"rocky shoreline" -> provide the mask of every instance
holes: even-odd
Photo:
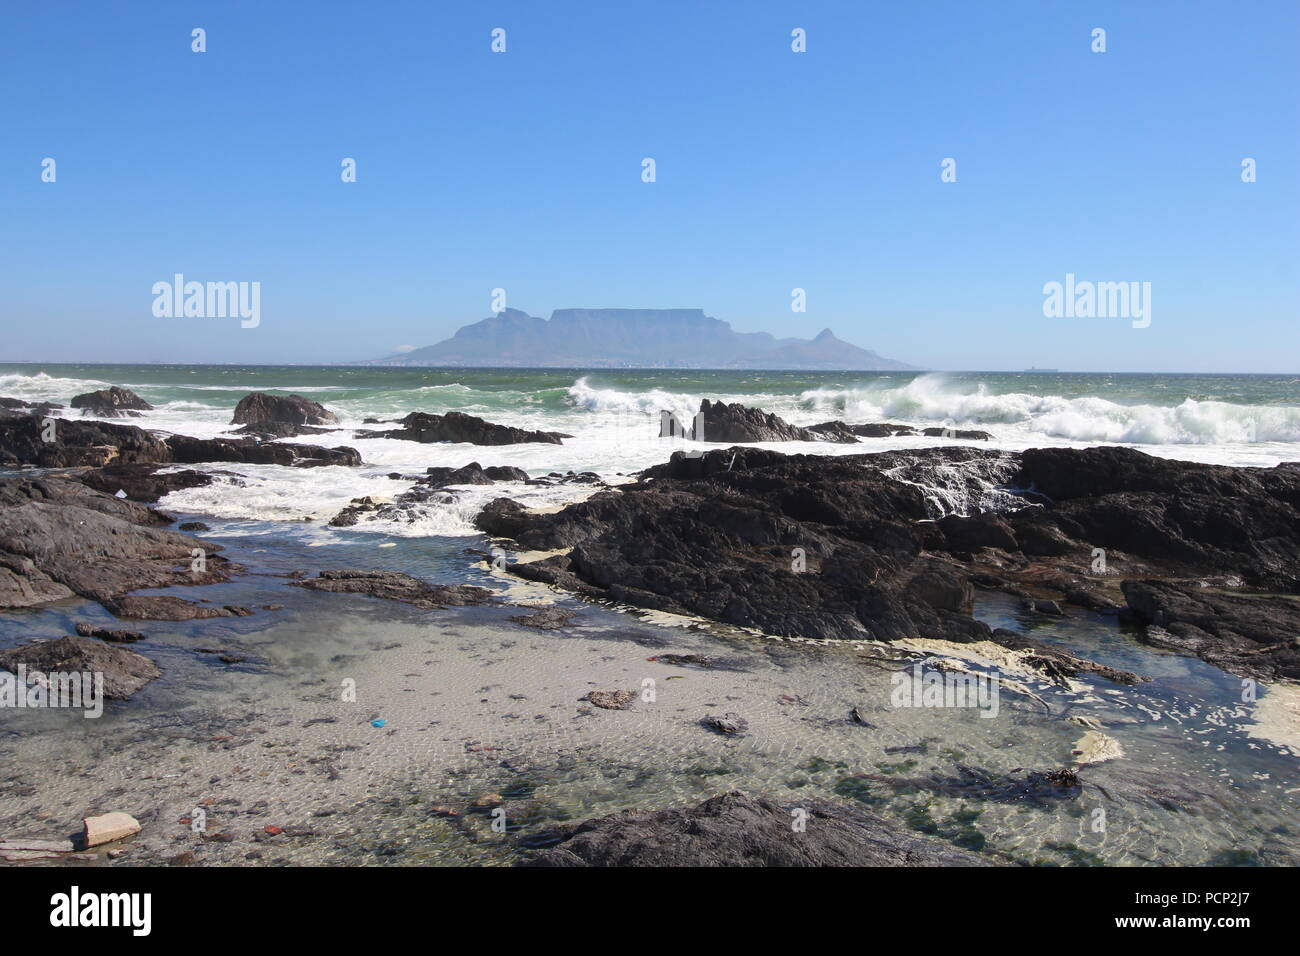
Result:
[[[700,618],[776,636],[835,641],[992,643],[1017,652],[1019,661],[1051,682],[1087,674],[1126,687],[1148,677],[1072,654],[1023,633],[990,626],[971,615],[977,589],[1012,594],[1029,612],[1051,618],[1079,610],[1110,615],[1138,641],[1199,658],[1233,675],[1270,681],[1300,682],[1300,467],[1232,468],[1157,459],[1126,448],[1034,449],[1018,453],[955,446],[828,457],[735,446],[674,456],[615,489],[593,474],[534,477],[510,466],[431,468],[392,503],[357,498],[329,523],[342,528],[368,516],[395,516],[456,486],[508,482],[590,483],[593,496],[554,511],[534,511],[505,496],[493,500],[475,519],[479,530],[531,558],[506,562],[508,574],[596,601]],[[214,462],[306,467],[362,464],[357,450],[263,440],[332,431],[333,413],[305,399],[253,393],[234,416],[248,437],[208,439],[154,433],[131,425],[58,418],[50,439],[45,407],[0,406],[0,463],[55,470],[0,478],[0,609],[35,608],[75,596],[95,601],[118,619],[179,621],[248,616],[251,607],[131,591],[229,582],[241,569],[221,555],[221,545],[170,528],[176,519],[150,506],[173,490],[209,484],[213,474],[174,466]],[[524,865],[987,865],[1001,861],[902,831],[857,806],[730,793],[682,809],[628,811],[530,834]],[[513,604],[473,585],[442,586],[396,571],[351,568],[298,573],[285,583],[303,590],[372,597],[426,611],[511,604],[533,612],[509,618],[520,631],[568,633],[576,614],[565,608]],[[124,700],[162,673],[154,661],[120,645],[141,640],[140,633],[79,623],[76,635],[31,643],[0,653],[0,668],[69,666],[106,672],[113,699]],[[830,422],[794,433],[776,415],[705,401],[705,434],[741,435],[733,441],[806,440],[853,442],[908,426]],[[373,434],[415,441],[561,442],[565,434],[520,431],[452,413],[403,419],[404,429]],[[1000,786],[1020,799],[1040,786],[1054,796],[1074,787],[1061,770],[1029,780],[935,779],[916,784],[994,800]],[[132,395],[108,390],[73,405],[96,415],[137,411]],[[721,708],[699,720],[720,739],[746,737],[747,719]],[[630,690],[591,690],[583,699],[599,709],[624,710],[635,700]],[[804,809],[817,822],[805,840],[790,840],[791,809]]]
[[[1238,469],[1157,459],[1129,449],[1035,449],[1019,455],[944,448],[829,458],[736,447],[693,458],[681,453],[631,483],[550,514],[533,514],[509,499],[494,499],[476,520],[480,530],[529,551],[563,551],[537,561],[511,565],[511,573],[592,598],[706,618],[779,636],[894,641],[915,636],[955,641],[1019,641],[1018,635],[999,633],[969,616],[974,587],[1008,591],[1042,613],[1059,614],[1061,602],[1114,613],[1146,629],[1146,639],[1187,650],[1240,676],[1300,681],[1300,602],[1284,595],[1300,595],[1300,468]],[[942,515],[921,486],[967,495],[966,477],[952,474],[973,462],[1002,475],[991,510]]]

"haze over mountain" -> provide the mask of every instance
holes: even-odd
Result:
[[[705,315],[702,309],[556,309],[549,320],[512,308],[463,327],[444,342],[357,364],[394,366],[545,367],[648,367],[822,370],[911,370],[917,367],[890,359],[838,339],[830,329],[823,329],[814,339],[777,338],[765,332],[738,333],[727,322]]]

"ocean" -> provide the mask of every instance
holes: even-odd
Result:
[[[800,426],[838,418],[853,423],[885,421],[988,431],[993,439],[970,444],[1014,450],[1045,446],[1129,445],[1153,455],[1211,463],[1267,467],[1300,457],[1300,376],[1012,372],[865,373],[675,370],[429,369],[322,366],[0,365],[0,395],[66,403],[74,394],[117,384],[131,389],[157,408],[130,423],[205,438],[227,431],[233,406],[249,391],[293,392],[321,402],[339,415],[343,431],[297,440],[356,447],[367,464],[362,468],[289,469],[249,466],[239,469],[248,480],[179,492],[165,502],[174,508],[256,523],[328,519],[355,496],[397,494],[410,483],[387,479],[388,473],[422,473],[428,466],[515,465],[537,476],[557,471],[593,471],[615,481],[666,459],[674,448],[695,446],[659,437],[659,412],[669,411],[688,424],[702,397],[760,407]],[[392,419],[414,411],[441,413],[456,409],[498,423],[571,434],[563,443],[488,447],[357,438],[351,432],[369,418]],[[359,529],[415,537],[472,535],[474,512],[497,493],[476,488],[408,523],[363,523]],[[787,443],[768,446],[789,453],[845,454],[952,443],[946,438],[865,439],[861,444]],[[572,487],[530,490],[523,498],[530,504],[562,504]]]

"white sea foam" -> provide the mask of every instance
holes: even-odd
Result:
[[[1267,467],[1300,457],[1300,405],[1245,404],[1172,395],[1169,404],[1157,404],[1162,382],[1148,382],[1141,402],[1125,403],[1103,395],[1067,396],[995,390],[937,372],[902,382],[897,376],[850,376],[843,385],[763,393],[766,377],[756,373],[727,379],[729,391],[707,390],[693,374],[687,388],[619,388],[591,382],[600,375],[530,389],[496,390],[457,382],[382,389],[336,385],[268,386],[269,391],[319,393],[340,420],[340,430],[285,441],[357,448],[366,464],[362,469],[330,468],[308,469],[212,464],[198,468],[247,474],[247,486],[219,485],[179,492],[167,500],[167,507],[231,519],[302,522],[321,527],[355,496],[390,497],[410,487],[411,481],[390,481],[387,472],[418,475],[430,466],[513,465],[538,476],[557,471],[593,471],[610,480],[665,461],[674,450],[718,447],[659,438],[659,412],[666,410],[688,423],[703,397],[759,407],[802,426],[833,419],[855,422],[889,421],[921,427],[939,425],[988,430],[993,440],[955,442],[975,447],[1015,451],[1048,445],[1083,447],[1104,443],[1127,444],[1157,456],[1212,463]],[[413,442],[358,435],[394,426],[362,423],[365,418],[393,419],[417,409],[436,413],[457,409],[504,425],[569,433],[562,445],[543,443],[500,446]],[[109,420],[206,439],[231,433],[232,400],[206,392],[244,393],[245,387],[137,383],[129,386],[158,407],[138,417]],[[454,503],[436,503],[389,534],[471,535],[474,515],[484,502],[500,494],[559,501],[568,491],[486,485],[458,493]],[[41,372],[0,374],[0,395],[67,403],[73,395],[114,384],[93,378],[58,377]],[[841,455],[953,445],[950,439],[914,436],[866,440],[858,444],[795,442],[763,445],[786,454]],[[991,504],[986,486],[967,488],[954,479],[928,481],[937,514]],[[61,414],[81,418],[76,409]]]

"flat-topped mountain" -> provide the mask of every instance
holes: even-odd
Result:
[[[702,309],[557,309],[548,320],[512,308],[507,310],[459,329],[451,338],[430,346],[358,364],[397,366],[547,367],[643,367],[862,370],[911,370],[916,368],[839,340],[828,328],[812,339],[778,338],[764,332],[738,333],[727,322],[705,315]]]

